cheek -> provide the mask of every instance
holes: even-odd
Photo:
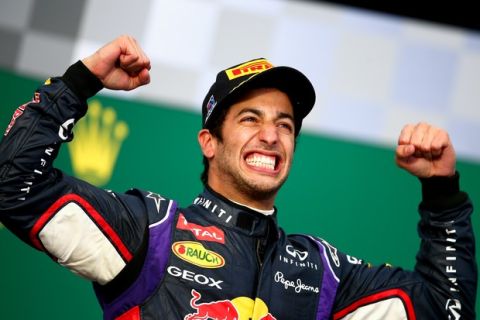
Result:
[[[295,141],[294,139],[290,137],[286,137],[283,142],[283,145],[285,149],[285,151],[290,158],[293,158],[293,154],[295,150]]]

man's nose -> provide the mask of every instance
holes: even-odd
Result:
[[[277,129],[279,129],[273,124],[267,124],[267,123],[262,125],[258,134],[260,141],[261,141],[269,145],[272,145],[277,143],[278,139],[278,133]]]

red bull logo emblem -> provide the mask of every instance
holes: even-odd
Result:
[[[250,298],[246,297],[240,297],[230,300],[221,300],[210,302],[199,302],[202,298],[201,294],[194,289],[191,290],[192,298],[189,305],[196,311],[185,316],[183,320],[251,320],[276,320],[276,318],[268,312],[268,308],[262,300],[258,298],[254,301]]]
[[[259,73],[271,68],[273,66],[268,60],[264,59],[257,59],[259,60],[254,60],[243,64],[234,68],[229,69],[225,71],[230,81],[231,80],[240,77],[253,74]]]

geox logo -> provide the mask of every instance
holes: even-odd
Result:
[[[89,110],[85,118],[81,119],[76,125],[74,129],[74,134],[75,138],[68,146],[74,173],[78,178],[85,180],[97,186],[102,186],[108,183],[111,178],[112,174],[121,146],[128,134],[128,125],[123,121],[116,120],[116,113],[112,107],[103,109],[99,101],[92,101],[89,105]]]
[[[273,66],[268,60],[264,59],[258,59],[243,64],[239,66],[229,69],[225,71],[230,81],[231,80],[240,77],[253,74],[259,73],[271,68]]]

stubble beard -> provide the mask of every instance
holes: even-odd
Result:
[[[218,167],[223,177],[223,181],[232,185],[234,189],[251,199],[260,201],[267,200],[274,198],[281,187],[285,182],[288,176],[288,173],[280,180],[275,183],[263,182],[251,177],[247,177],[233,167],[228,161],[228,156],[218,162]]]

